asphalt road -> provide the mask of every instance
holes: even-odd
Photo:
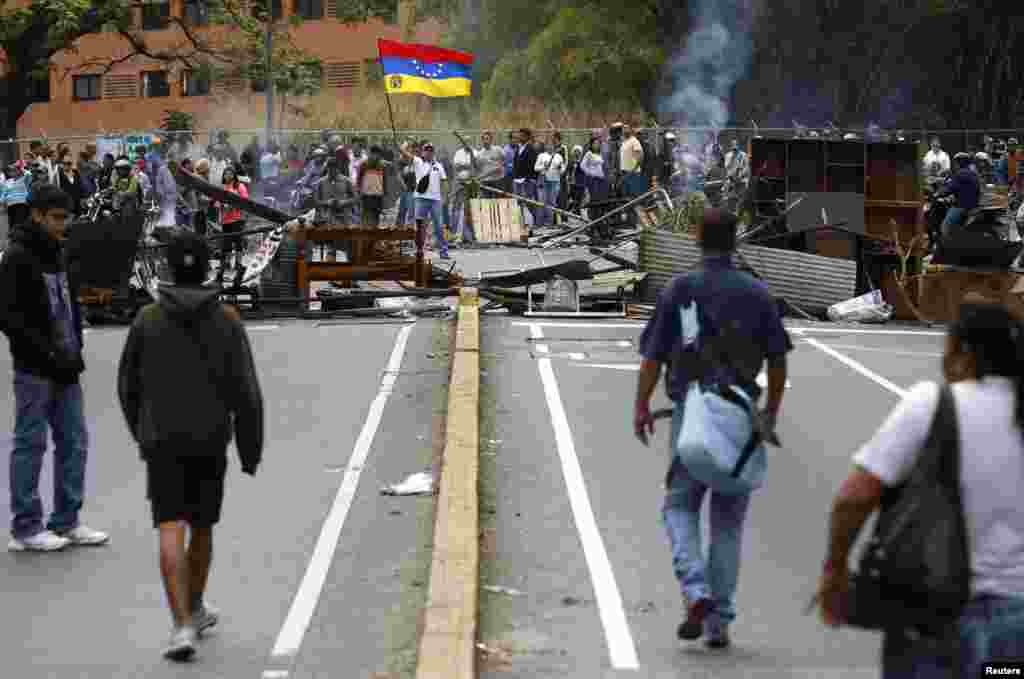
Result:
[[[630,417],[636,382],[638,324],[490,317],[483,325],[485,399],[496,415],[484,423],[485,541],[484,584],[513,588],[513,593],[483,593],[483,676],[488,679],[515,677],[606,677],[685,678],[814,677],[825,679],[877,677],[878,638],[870,634],[827,630],[802,610],[814,591],[825,544],[826,519],[832,496],[848,470],[850,455],[869,437],[898,400],[897,391],[938,375],[942,338],[934,334],[878,334],[822,324],[795,336],[788,388],[778,429],[785,448],[771,449],[767,485],[754,497],[746,527],[732,651],[709,652],[699,643],[681,645],[674,636],[683,611],[660,515],[668,453],[667,421],[662,421],[651,448],[644,448],[632,437]],[[658,393],[659,406],[668,404],[663,393]],[[825,350],[838,351],[845,363]]]
[[[435,416],[443,408],[447,377],[447,322],[420,320],[413,326],[349,322],[321,326],[308,322],[259,323],[248,326],[267,409],[264,462],[255,479],[242,475],[232,447],[223,518],[215,533],[215,554],[208,599],[223,612],[222,623],[200,649],[199,660],[183,668],[170,665],[160,655],[171,624],[159,576],[156,539],[145,498],[144,471],[115,400],[116,365],[127,331],[117,328],[95,328],[86,336],[86,413],[92,436],[83,522],[111,533],[111,546],[52,554],[1,554],[0,579],[5,623],[0,645],[5,677],[89,679],[188,677],[214,678],[325,677],[409,676],[415,654],[417,612],[421,606],[429,564],[433,503],[429,497],[382,497],[379,489],[430,467]],[[8,452],[13,421],[13,398],[8,385],[0,394],[1,449]],[[46,508],[52,506],[49,455],[40,487]],[[351,464],[360,434],[370,445],[363,465]],[[5,339],[0,347],[0,374],[10,381],[10,360]],[[374,438],[366,438],[366,423],[383,404]],[[313,606],[305,617],[288,614],[298,599]],[[400,363],[389,364],[401,335],[408,335]],[[395,380],[390,392],[373,404],[389,374]],[[339,525],[339,508],[346,501],[344,487],[355,490]],[[327,523],[339,530],[335,540],[322,537]],[[3,502],[0,521],[10,525],[9,503]],[[8,465],[0,465],[3,488],[8,488]],[[306,571],[322,570],[322,588]]]

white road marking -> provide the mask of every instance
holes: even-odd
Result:
[[[571,365],[583,367],[590,367],[595,368],[637,372],[640,370],[640,364],[617,363],[608,363],[604,364],[596,363],[575,363]],[[767,388],[767,378],[765,373],[760,373],[756,380],[758,385],[762,388]],[[791,381],[787,379],[785,387],[788,389],[792,386]]]
[[[258,331],[263,330],[278,330],[281,326],[277,324],[264,324],[262,325],[250,325],[246,326],[246,330],[254,330]]]
[[[289,675],[289,671],[279,670],[267,670],[262,673],[262,679],[286,679]]]
[[[857,361],[814,339],[803,337],[804,341],[834,358],[845,365],[902,398],[906,395],[906,391],[897,386],[888,380],[867,368]]]
[[[583,328],[614,329],[618,328],[627,329],[642,329],[646,324],[628,323],[629,322],[620,323],[559,323],[555,322],[543,323],[513,322],[513,325],[546,328]]]
[[[905,356],[930,357],[941,357],[944,355],[940,352],[924,352],[914,351],[894,350],[879,348],[866,347],[850,344],[842,344],[830,343],[830,347],[837,349],[842,349],[852,351],[887,354]]]
[[[869,335],[875,335],[882,336],[889,335],[944,337],[947,333],[932,331],[895,330],[871,329],[815,326],[813,327],[793,327],[789,329],[798,334],[809,333],[838,334]]]
[[[547,401],[574,519],[580,536],[595,592],[596,599],[608,646],[612,668],[622,670],[639,670],[639,663],[634,641],[631,634],[620,594],[606,549],[595,519],[577,454],[550,358],[542,358],[537,361]],[[539,324],[531,324],[531,336],[537,339],[544,338]]]
[[[839,327],[813,326],[811,327],[789,327],[792,332],[803,333],[845,334],[864,335],[895,335],[941,337],[945,336],[944,332],[934,331],[853,328]],[[522,326],[537,326],[543,328],[583,328],[606,329],[641,329],[645,327],[645,323],[626,322],[620,323],[589,323],[577,322],[573,323],[561,322],[545,322],[541,323],[519,322],[513,322],[513,325]]]
[[[355,496],[360,476],[369,453],[387,401],[392,391],[399,372],[409,336],[413,328],[411,324],[400,329],[377,395],[371,404],[370,410],[356,443],[330,512],[325,520],[305,574],[270,655],[276,660],[293,658],[298,651],[310,623],[327,577],[343,526]]]

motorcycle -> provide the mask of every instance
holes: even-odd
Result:
[[[955,195],[938,195],[946,183],[930,180],[925,189],[925,203],[923,209],[923,215],[930,244],[930,251],[934,253],[942,239],[942,225],[950,209],[956,205]],[[1008,210],[1002,206],[983,205],[969,211],[959,229],[967,232],[982,233],[1001,241],[1006,239],[1002,232],[1006,229],[1003,220]]]

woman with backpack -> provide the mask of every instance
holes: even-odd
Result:
[[[1003,306],[981,303],[963,305],[959,318],[948,331],[943,364],[946,382],[951,386],[959,444],[960,491],[969,565],[970,598],[959,617],[937,634],[922,635],[902,630],[885,630],[882,661],[883,679],[917,678],[948,679],[984,676],[982,668],[987,661],[1024,658],[1024,506],[1019,495],[1024,484],[1024,324]],[[852,546],[869,516],[879,507],[884,489],[900,487],[909,477],[928,440],[943,388],[935,382],[922,382],[911,389],[874,436],[854,457],[855,467],[840,489],[830,517],[830,542],[818,593],[823,623],[835,627],[847,621],[849,582],[848,559]]]

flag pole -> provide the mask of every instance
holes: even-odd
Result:
[[[385,92],[386,99],[390,122],[393,134],[393,141],[397,152],[399,146],[397,132],[390,95],[387,82],[387,75],[385,72],[380,46],[380,42],[378,39],[378,62],[381,68],[381,72],[384,80]]]

